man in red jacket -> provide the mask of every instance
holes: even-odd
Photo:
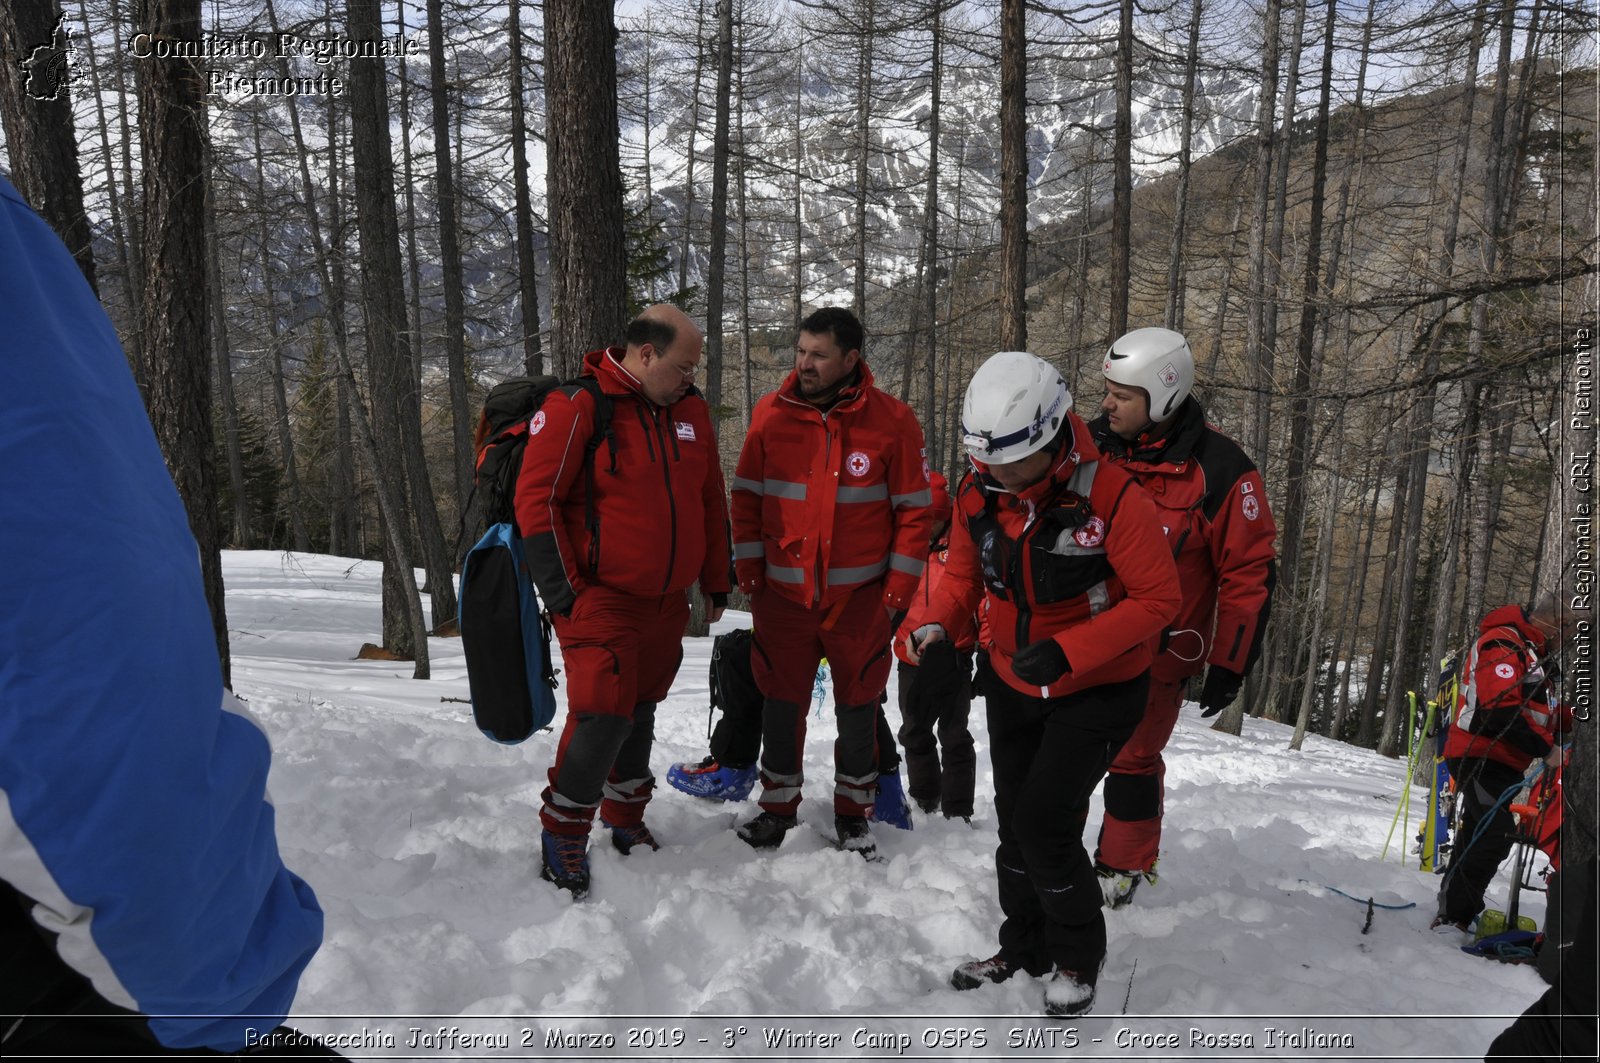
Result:
[[[1101,459],[1085,424],[1070,411],[1071,397],[1059,372],[1031,353],[1002,351],[984,362],[967,388],[962,415],[963,434],[974,467],[958,488],[946,571],[929,610],[929,622],[913,633],[908,648],[913,659],[957,627],[985,599],[991,670],[985,692],[999,834],[996,865],[1002,921],[997,955],[959,965],[950,984],[962,990],[1008,979],[1019,971],[1050,978],[1045,989],[1045,1013],[1058,1017],[1088,1012],[1106,950],[1106,927],[1096,873],[1081,840],[1091,796],[1120,748],[1139,724],[1148,694],[1151,644],[1179,610],[1179,580],[1152,501],[1122,468]]]
[[[870,857],[876,854],[868,823],[877,786],[876,720],[890,665],[893,618],[908,606],[925,564],[928,540],[929,479],[921,427],[909,407],[876,388],[861,350],[864,332],[855,316],[843,308],[823,308],[803,320],[796,343],[795,368],[779,388],[756,403],[730,494],[738,585],[751,595],[754,635],[753,673],[764,697],[761,814],[738,827],[739,836],[755,848],[775,848],[797,823],[807,711],[817,666],[825,655],[833,677],[838,731],[834,802],[835,824],[841,846]]]
[[[1513,847],[1516,831],[1508,793],[1518,787],[1532,762],[1543,758],[1552,769],[1559,766],[1562,753],[1555,736],[1571,729],[1571,711],[1558,704],[1553,686],[1554,660],[1569,634],[1573,615],[1552,595],[1530,610],[1510,604],[1491,611],[1480,624],[1480,633],[1461,668],[1461,688],[1456,717],[1446,737],[1444,755],[1464,811],[1439,894],[1439,908],[1432,927],[1450,926],[1465,931],[1484,908],[1484,896],[1495,872]]]
[[[1115,909],[1128,903],[1142,878],[1154,878],[1164,806],[1162,751],[1172,735],[1190,678],[1207,670],[1200,695],[1201,717],[1211,717],[1233,701],[1259,653],[1275,580],[1275,526],[1260,473],[1236,442],[1206,423],[1202,407],[1190,393],[1194,377],[1193,358],[1184,336],[1166,328],[1139,328],[1113,342],[1102,364],[1106,390],[1100,415],[1089,426],[1104,457],[1128,471],[1153,499],[1178,571],[1183,601],[1179,615],[1155,646],[1150,693],[1143,720],[1112,763],[1104,785],[1104,817],[1095,857],[1105,904]]]
[[[908,792],[924,813],[942,812],[945,817],[970,820],[974,812],[975,780],[975,747],[968,725],[972,695],[973,654],[979,632],[975,613],[962,617],[946,638],[930,645],[917,662],[912,660],[905,639],[924,624],[945,569],[953,506],[944,476],[934,471],[931,477],[933,527],[928,550],[928,564],[910,607],[896,633],[895,651],[899,661],[899,707],[903,719],[898,738],[904,747]]]
[[[724,484],[709,409],[691,383],[702,351],[702,334],[679,309],[658,304],[627,325],[624,345],[585,354],[582,374],[597,378],[604,400],[577,386],[553,391],[532,418],[516,494],[516,515],[528,566],[563,649],[568,711],[541,807],[543,877],[580,898],[590,885],[587,840],[596,810],[623,854],[639,845],[660,848],[642,818],[655,781],[649,767],[656,704],[666,695],[677,672],[689,611],[685,592],[697,579],[714,622],[725,608],[731,581]],[[597,429],[597,400],[611,403],[611,438],[586,460],[584,450]]]

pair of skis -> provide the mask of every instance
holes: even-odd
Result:
[[[1401,789],[1400,798],[1380,860],[1386,858],[1393,839],[1395,826],[1403,821],[1402,835],[1409,834],[1409,818],[1411,790],[1420,759],[1425,756],[1431,757],[1432,769],[1430,774],[1426,814],[1417,839],[1421,870],[1432,873],[1442,873],[1445,853],[1449,850],[1451,809],[1448,791],[1449,774],[1442,755],[1444,728],[1437,725],[1438,705],[1434,700],[1427,701],[1421,732],[1417,728],[1417,699],[1414,691],[1408,691],[1408,746],[1406,776]]]

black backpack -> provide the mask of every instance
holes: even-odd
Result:
[[[753,635],[751,629],[737,629],[715,636],[709,673],[711,711],[721,708],[722,714],[710,736],[710,750],[720,763],[741,768],[755,764],[761,749],[763,697],[754,679],[752,663]]]
[[[515,491],[526,447],[529,423],[549,393],[560,387],[588,390],[595,398],[597,425],[583,452],[587,491],[586,520],[594,542],[597,520],[593,503],[595,454],[603,440],[607,444],[614,468],[616,451],[611,425],[612,404],[592,376],[564,383],[553,376],[510,379],[492,388],[485,399],[475,436],[477,463],[474,488],[462,515],[462,533],[475,512],[474,526],[487,529],[462,562],[458,617],[475,723],[492,741],[517,744],[549,724],[555,713],[555,675],[550,650],[551,631],[522,555],[522,537],[515,520]]]
[[[515,525],[514,497],[531,419],[551,391],[564,387],[589,391],[596,403],[596,431],[585,448],[586,478],[592,500],[594,454],[603,440],[607,444],[613,469],[616,457],[615,439],[611,427],[612,404],[594,377],[582,377],[565,383],[553,376],[514,377],[492,387],[484,399],[474,437],[476,464],[473,490],[464,509],[463,521],[476,510],[476,527],[484,528],[503,522]],[[591,500],[589,521],[593,520]]]

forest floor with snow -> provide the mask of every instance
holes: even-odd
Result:
[[[971,718],[979,756],[977,813],[971,824],[921,816],[910,833],[875,825],[880,861],[870,863],[832,844],[832,701],[814,707],[800,826],[775,853],[752,851],[730,829],[757,808],[692,799],[665,785],[667,765],[706,754],[709,639],[688,639],[677,683],[657,713],[656,792],[646,818],[663,848],[620,856],[598,830],[591,846],[594,888],[582,903],[539,879],[538,803],[562,718],[518,747],[493,744],[472,725],[460,640],[431,640],[432,680],[412,681],[410,664],[354,660],[361,643],[379,641],[379,564],[310,554],[224,553],[235,689],[267,730],[275,750],[270,785],[285,862],[314,886],[326,913],[326,941],[304,976],[290,1022],[362,1058],[1009,1058],[1472,1059],[1546,988],[1532,968],[1474,958],[1429,928],[1437,882],[1410,852],[1425,797],[1413,790],[1409,820],[1380,859],[1401,793],[1404,763],[1314,736],[1291,752],[1289,727],[1246,718],[1242,738],[1215,733],[1188,705],[1166,752],[1166,814],[1158,882],[1142,885],[1131,907],[1107,913],[1110,949],[1093,1014],[1067,1024],[1040,1017],[1042,983],[1024,976],[962,994],[946,984],[953,967],[996,950],[995,823],[982,702]],[[1522,911],[1543,922],[1543,894],[1523,892]],[[1503,868],[1489,902],[1503,908],[1511,882]],[[1092,848],[1101,810],[1097,796],[1085,837]],[[731,613],[716,631],[748,621]]]

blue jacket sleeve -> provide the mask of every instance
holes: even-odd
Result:
[[[167,1046],[238,1050],[250,1029],[270,1030],[287,1016],[300,976],[322,940],[322,915],[311,889],[282,865],[265,785],[271,754],[265,737],[224,689],[193,538],[112,325],[60,241],[0,177],[0,495],[6,511],[0,529],[0,800],[0,876],[33,902],[31,915],[62,957],[112,1003],[149,1015],[152,1032]]]

